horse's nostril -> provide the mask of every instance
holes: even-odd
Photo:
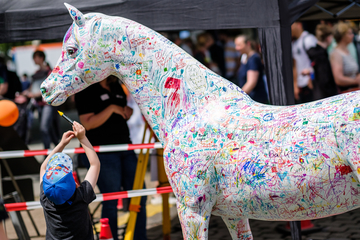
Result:
[[[45,95],[47,92],[46,88],[44,87],[42,87],[40,88],[42,95]]]

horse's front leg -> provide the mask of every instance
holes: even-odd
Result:
[[[233,240],[252,240],[253,238],[250,228],[249,222],[248,219],[240,218],[228,218],[222,217],[229,230],[231,236]]]
[[[177,150],[172,151],[168,155],[165,149],[164,156],[167,175],[177,200],[177,209],[182,228],[183,236],[185,240],[195,240],[199,239],[204,240],[208,239],[208,229],[211,213],[218,196],[216,190],[216,179],[211,161],[204,162],[202,159],[206,159],[206,156],[200,156],[192,158],[183,159],[179,158]]]
[[[197,170],[198,175],[195,177],[190,173],[178,175],[180,177],[175,180],[178,184],[176,189],[181,191],[176,191],[177,201],[177,209],[182,228],[183,236],[185,240],[197,240],[199,239],[204,240],[208,239],[208,228],[211,214],[216,198],[215,190],[211,186],[208,178],[201,178],[202,174]],[[211,176],[211,172],[207,171],[208,176]]]
[[[184,240],[194,240],[201,239],[203,240],[208,239],[208,229],[211,213],[211,207],[204,207],[199,208],[195,207],[189,207],[182,203],[178,201],[177,208],[181,224]]]

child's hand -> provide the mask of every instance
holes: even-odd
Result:
[[[68,131],[64,133],[61,140],[60,144],[63,144],[61,145],[66,146],[68,143],[69,145],[70,140],[75,137],[74,132],[72,131]]]
[[[75,121],[73,123],[73,130],[76,137],[80,140],[84,138],[85,137],[85,133],[86,133],[85,129],[82,125]]]

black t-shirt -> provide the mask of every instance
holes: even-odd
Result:
[[[244,64],[242,64],[238,71],[237,76],[239,87],[243,87],[246,84],[247,80],[247,73],[249,70],[258,71],[259,73],[256,85],[253,90],[249,93],[249,96],[255,101],[261,103],[268,103],[268,99],[265,82],[263,78],[263,65],[260,58],[259,54],[255,53],[246,60],[248,61]]]
[[[110,105],[113,104],[123,107],[127,105],[126,95],[123,90],[119,82],[115,82],[110,85],[111,92],[104,88],[98,83],[93,84],[75,95],[75,104],[79,115],[90,113],[98,114]],[[126,120],[121,115],[113,113],[105,123],[94,129],[88,130],[86,134],[91,144],[95,146],[99,145],[116,144],[126,144],[131,143],[129,129]]]
[[[93,189],[90,183],[85,180],[81,184],[76,190],[72,198],[71,197],[72,203],[71,205],[67,202],[61,205],[56,205],[45,196],[43,189],[43,181],[40,185],[40,202],[43,208],[47,227],[46,234],[46,240],[94,240],[92,224],[88,210],[88,206],[96,197]]]
[[[315,79],[313,82],[314,86],[314,100],[318,100],[338,94],[338,90],[333,76],[331,67],[328,54],[326,49],[317,44],[316,46],[309,49],[307,53],[312,63],[314,69]]]
[[[16,92],[22,92],[22,86],[19,78],[16,73],[17,72],[9,71],[8,69],[7,74],[8,89],[7,91],[3,96],[6,98],[14,100],[13,99],[15,98]]]

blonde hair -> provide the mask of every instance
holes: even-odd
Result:
[[[334,27],[334,38],[337,43],[339,43],[341,40],[346,34],[349,29],[351,29],[350,25],[347,23],[341,22],[337,24]]]
[[[316,37],[320,42],[324,42],[328,36],[332,35],[333,33],[332,29],[329,25],[323,24],[318,24],[316,27],[316,32],[315,30],[316,36]]]

